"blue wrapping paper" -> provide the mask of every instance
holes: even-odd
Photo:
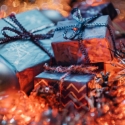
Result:
[[[34,76],[41,72],[43,69],[42,67],[44,63],[50,61],[50,57],[42,50],[31,41],[29,40],[15,40],[17,41],[12,41],[4,44],[0,44],[0,55],[8,61],[12,67],[14,67],[16,71],[16,76],[18,77],[21,89],[27,92],[31,87],[33,85],[29,85],[29,83],[33,80]],[[33,10],[18,14],[16,16],[17,19],[27,31],[36,29],[41,27],[41,26],[53,24],[49,19],[45,17],[37,10]],[[43,45],[53,56],[53,53],[51,47],[51,40],[40,40],[39,44]],[[0,30],[4,29],[2,28],[7,26],[11,27],[8,23],[1,19],[0,22]],[[50,28],[48,29],[47,29],[37,32],[39,34],[44,34],[48,32],[51,28]],[[15,34],[9,31],[8,30],[8,34],[13,36]],[[0,32],[0,37],[4,37],[3,36]],[[11,21],[8,17],[6,19]]]

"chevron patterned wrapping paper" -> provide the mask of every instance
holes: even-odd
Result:
[[[68,105],[73,104],[76,109],[80,110],[83,106],[87,105],[87,103],[85,99],[85,95],[87,95],[88,87],[86,86],[90,83],[92,83],[93,85],[94,79],[94,75],[90,74],[86,74],[82,75],[78,74],[71,74],[64,78],[63,84],[62,82],[61,85],[62,83],[61,88],[60,90],[58,89],[57,91],[60,91],[61,102],[62,106],[64,107],[68,107]],[[43,72],[42,73],[35,77],[34,82],[34,86],[38,84],[47,86],[57,86],[57,84],[60,85],[60,81],[61,77],[65,74],[59,73]]]

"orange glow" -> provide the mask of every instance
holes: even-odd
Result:
[[[1,10],[0,13],[0,19],[6,17],[6,12]]]
[[[7,12],[0,12],[0,17],[2,18],[7,16],[11,14],[12,12],[17,13],[24,12],[28,10],[35,9],[33,8],[40,9],[50,9],[59,11],[63,16],[68,16],[68,14],[71,9],[69,5],[68,4],[68,0],[67,1],[57,0],[34,0],[35,2],[31,2],[27,0],[26,0],[23,2],[20,1],[22,0],[7,0],[4,2],[4,6],[5,5],[9,8],[5,11]],[[31,0],[32,1],[34,1],[32,0]]]
[[[93,6],[97,6],[101,4],[105,4],[104,3],[108,1],[106,0],[86,0],[86,3],[89,5]]]
[[[21,91],[17,91],[19,92],[8,92],[5,94],[0,95],[1,98],[0,103],[0,114],[2,114],[4,120],[8,120],[13,118],[17,120],[18,120],[19,123],[17,124],[22,125],[26,125],[32,121],[32,120],[37,121],[40,116],[41,112],[42,112],[48,107],[46,107],[44,99],[35,97],[33,97],[33,95],[29,97],[23,92]]]
[[[93,46],[89,52],[89,56],[93,54],[94,59],[90,56],[91,60],[96,60],[98,53],[102,55],[98,58],[103,61],[108,58],[108,62],[106,61],[104,65],[104,72],[110,72],[109,83],[110,89],[107,95],[110,96],[106,98],[102,96],[99,92],[103,87],[99,84],[103,82],[101,78],[98,82],[97,77],[89,83],[88,86],[91,89],[86,97],[89,106],[82,110],[78,113],[73,108],[71,104],[71,112],[69,112],[69,107],[63,108],[63,113],[62,111],[61,117],[59,111],[61,110],[57,106],[57,102],[55,102],[55,96],[56,95],[52,94],[45,96],[38,95],[38,90],[41,85],[48,86],[48,83],[43,79],[35,83],[35,88],[28,97],[23,91],[13,91],[13,90],[6,92],[0,93],[0,121],[6,121],[8,125],[16,125],[16,123],[11,123],[15,120],[20,125],[61,125],[60,122],[63,118],[64,122],[64,125],[68,123],[71,125],[83,125],[83,120],[86,125],[125,125],[125,68],[125,64],[123,60],[114,58],[112,61],[110,55],[105,53],[109,53],[108,46],[104,38],[100,43],[104,44],[99,46],[103,47],[97,51],[98,40],[92,39]],[[6,4],[9,10],[5,11],[6,10],[0,10],[0,18],[5,17],[13,11],[17,13],[21,12],[35,8],[44,9],[54,9],[61,12],[63,16],[67,16],[68,13],[71,8],[68,5],[68,0],[62,0],[58,2],[51,0],[36,0],[35,4],[28,3],[28,0],[22,3],[18,0],[7,0]],[[88,0],[92,6],[95,6],[103,3],[106,0]],[[100,105],[95,108],[93,104],[93,100],[92,96],[97,96],[97,99]],[[51,120],[50,117],[57,121],[53,124],[50,123]],[[91,47],[85,40],[87,48]],[[99,77],[101,77],[100,73],[95,74]],[[116,84],[112,83],[117,80]],[[82,87],[81,90],[76,91],[82,91]]]
[[[124,70],[125,64],[123,60],[114,58],[114,60],[109,62],[105,63],[105,71],[108,72],[110,71],[109,83],[110,87],[109,95],[111,96],[112,100],[108,98],[103,97],[99,92],[102,88],[101,86],[102,80],[98,80],[97,78],[101,77],[100,73],[96,73],[96,78],[89,83],[88,87],[92,90],[88,91],[88,95],[85,95],[86,101],[87,99],[89,111],[85,114],[84,110],[78,114],[72,113],[68,115],[66,120],[71,119],[69,122],[73,121],[74,125],[82,125],[82,120],[85,119],[88,124],[89,125],[124,125],[125,123],[125,119],[124,121],[125,115],[125,86],[124,82],[125,76],[121,77],[121,74],[124,74]],[[38,95],[38,88],[42,85],[43,85],[47,86],[48,84],[45,80],[41,79],[36,84],[34,89],[31,93],[29,97],[22,91],[14,91],[16,92],[11,91],[0,93],[0,119],[10,122],[14,121],[13,120],[17,121],[19,125],[31,125],[32,121],[35,125],[43,124],[44,125],[50,125],[51,120],[46,117],[45,115],[51,112],[52,117],[56,119],[57,116],[59,116],[59,110],[57,104],[60,102],[54,102],[55,98],[54,94],[47,95],[45,99],[45,96]],[[93,105],[93,101],[92,96],[100,97],[96,99],[102,104],[100,106],[96,107]],[[66,116],[65,111],[67,111],[67,108],[63,108],[64,112],[63,111],[61,117],[62,119],[62,115]],[[113,85],[113,81],[116,81],[114,80],[118,80],[117,85]],[[49,105],[54,110],[48,110],[50,109]],[[60,119],[58,119],[57,122],[60,122]],[[77,98],[74,100],[77,101]],[[60,123],[56,124],[60,125]],[[74,110],[71,111],[74,112]],[[100,114],[102,113],[103,115]]]

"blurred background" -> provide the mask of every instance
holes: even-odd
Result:
[[[89,5],[93,5],[92,6],[103,3],[109,1],[107,2],[112,2],[113,4],[117,10],[119,14],[119,17],[117,17],[121,20],[125,19],[125,0],[0,0],[0,18],[5,17],[11,13],[11,12],[18,13],[23,12],[27,10],[30,10],[34,8],[43,9],[53,9],[59,11],[62,15],[66,17],[69,13],[72,8],[73,7],[80,2],[85,2]]]

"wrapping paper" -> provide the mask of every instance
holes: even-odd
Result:
[[[109,15],[111,19],[112,20],[116,18],[117,16],[118,15],[116,10],[113,4],[110,2],[103,3],[99,5],[93,6],[94,5],[89,5],[85,2],[79,2],[81,3],[77,3],[73,6],[76,8],[79,8],[81,11],[82,16],[85,18],[86,17],[90,17],[95,15],[101,13],[104,15]],[[71,16],[68,17],[71,18]]]
[[[87,104],[85,98],[86,93],[87,95],[87,85],[91,83],[91,85],[94,81],[93,82],[94,76],[95,75],[89,74],[80,75],[78,74],[72,74],[68,75],[68,76],[64,78],[64,80],[62,84],[61,95],[61,103],[64,107],[68,106],[68,104],[72,103],[75,107],[76,109],[80,109]],[[59,84],[60,82],[60,78],[65,74],[61,73],[56,73],[46,72],[42,72],[42,73],[36,76],[34,80],[34,84],[36,85],[37,84],[44,85],[44,84],[48,85],[55,86],[55,84]]]
[[[0,56],[0,92],[5,91],[9,89],[12,89],[10,90],[15,89],[19,89],[19,85],[18,80],[15,73],[16,73],[14,67],[11,66],[4,58]]]
[[[21,89],[27,92],[28,91],[33,87],[33,86],[34,85],[29,83],[32,82],[34,77],[35,76],[40,73],[43,69],[43,64],[50,61],[50,57],[42,50],[31,41],[29,40],[18,40],[16,41],[12,41],[8,43],[4,44],[0,44],[0,54],[11,66],[15,68],[16,72],[16,75],[19,81]],[[41,26],[53,24],[49,19],[45,17],[37,10],[33,10],[29,11],[22,13],[16,15],[17,20],[29,31],[29,30],[33,30],[41,27]],[[52,55],[53,53],[51,47],[51,40],[40,40],[40,42],[39,44],[43,45]],[[12,27],[8,24],[8,23],[1,19],[0,22],[0,29],[1,29],[6,26]],[[44,34],[50,29],[45,29],[47,30],[39,31],[38,34]],[[11,32],[8,32],[10,36],[11,35],[15,35]],[[1,33],[0,32],[0,37],[3,37]],[[8,16],[6,19],[10,20],[9,19]]]
[[[83,38],[82,44],[84,45],[84,49],[85,49],[87,53],[91,63],[103,62],[110,61],[112,60],[114,56],[112,52],[109,49],[114,50],[115,43],[113,43],[111,36],[107,27],[106,26],[102,26],[98,27],[99,26],[94,26],[91,28],[87,28],[87,26],[83,32],[82,38]],[[73,40],[66,39],[63,37],[64,31],[65,30],[60,30],[55,32],[54,37],[52,43],[52,45],[54,53],[57,63],[63,65],[78,64],[85,63],[85,57],[82,53],[80,49],[79,43],[77,39],[77,37]],[[109,16],[102,16],[91,22],[94,23],[100,23],[109,24],[110,27],[112,27],[112,25]],[[70,20],[66,21],[58,22],[57,28],[60,27],[74,25],[79,23],[74,20]],[[72,33],[72,31],[70,29],[67,34],[70,36]],[[112,31],[113,33],[113,30]],[[114,37],[114,34],[113,35]]]

